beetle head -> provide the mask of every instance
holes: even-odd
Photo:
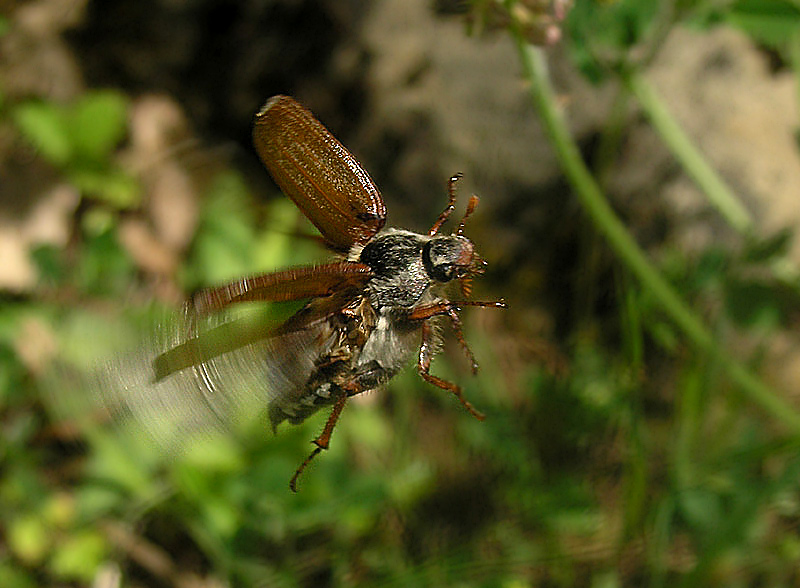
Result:
[[[448,282],[454,279],[460,280],[462,292],[465,296],[469,295],[471,288],[470,277],[483,272],[486,263],[477,253],[471,240],[463,235],[466,220],[474,210],[478,202],[478,198],[474,195],[470,200],[466,212],[453,235],[433,236],[423,248],[422,257],[425,268],[430,277],[439,282]]]
[[[457,278],[461,284],[461,289],[464,296],[469,296],[471,289],[471,277],[484,271],[486,263],[475,251],[473,244],[463,233],[467,219],[474,211],[479,201],[478,197],[474,195],[470,198],[464,215],[455,232],[448,236],[437,236],[438,231],[450,215],[454,207],[455,197],[455,183],[462,175],[457,174],[450,178],[449,185],[450,203],[429,232],[432,238],[423,249],[422,257],[428,275],[435,280],[441,282],[448,282]]]
[[[475,273],[474,269],[476,257],[473,244],[468,238],[460,235],[435,236],[425,244],[422,253],[422,257],[425,268],[430,277],[439,282],[448,282],[454,279],[463,279]]]

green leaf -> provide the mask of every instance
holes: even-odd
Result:
[[[666,350],[671,352],[675,352],[681,344],[681,339],[672,324],[664,322],[663,320],[654,320],[647,325],[647,329],[649,333],[658,344]]]
[[[625,53],[633,47],[642,42],[648,33],[659,10],[660,1],[654,0],[622,0],[614,2],[587,1],[576,2],[567,19],[568,38],[573,57],[577,65],[592,82],[602,81],[607,67],[615,65],[625,58]]]
[[[154,482],[151,478],[148,471],[150,467],[146,453],[151,450],[145,443],[135,446],[127,441],[123,434],[112,437],[101,434],[91,434],[93,445],[93,460],[90,466],[90,474],[98,477],[108,483],[109,487],[114,487],[135,497],[149,496],[153,492]]]
[[[202,501],[201,506],[202,517],[208,530],[212,531],[215,535],[226,538],[231,538],[242,525],[242,521],[237,508],[230,501],[218,496],[208,496]]]
[[[62,285],[66,275],[64,255],[62,248],[49,244],[43,244],[33,247],[29,254],[32,261],[36,267],[41,282],[54,285]]]
[[[74,169],[70,175],[71,182],[85,194],[95,197],[118,209],[129,209],[138,206],[141,200],[141,187],[135,179],[119,170],[111,168],[94,168],[86,166]]]
[[[111,91],[101,91],[85,95],[71,108],[69,119],[70,136],[72,140],[78,157],[92,161],[104,161],[108,159],[113,150],[125,135],[127,128],[127,102],[122,95]]]
[[[244,465],[240,449],[234,442],[232,438],[224,436],[210,438],[201,438],[194,441],[188,448],[182,459],[187,466],[199,469],[206,475],[212,472],[234,473],[242,469]]]
[[[41,514],[43,519],[49,526],[60,529],[68,528],[74,521],[76,516],[76,504],[73,495],[66,492],[55,492],[48,496],[41,510]]]
[[[12,118],[20,131],[46,159],[54,165],[61,166],[66,165],[73,155],[73,146],[70,139],[69,132],[70,132],[63,109],[51,103],[30,102],[17,106],[12,114]]]
[[[128,288],[136,269],[133,263],[118,241],[114,227],[110,227],[98,235],[88,234],[85,241],[76,274],[79,289],[83,292],[100,295],[111,295],[118,294]]]
[[[22,384],[24,380],[26,371],[23,367],[12,346],[5,342],[0,342],[0,406],[6,407],[15,396],[25,394]],[[0,451],[1,457],[4,451]]]
[[[8,531],[8,543],[11,550],[15,555],[28,564],[35,564],[43,560],[49,549],[51,540],[50,533],[41,519],[32,515],[26,515],[14,520],[10,525]]]
[[[32,578],[23,571],[7,562],[2,562],[0,565],[0,586],[3,586],[7,588],[35,588],[37,585]]]
[[[696,266],[691,273],[689,283],[693,290],[698,290],[712,285],[719,282],[724,276],[730,265],[730,253],[722,248],[710,247],[701,254]]]
[[[201,214],[201,220],[192,253],[190,265],[189,288],[218,283],[248,274],[256,270],[253,253],[256,239],[255,220],[247,188],[239,175],[232,173],[225,173],[218,176],[212,186]]]
[[[688,524],[700,531],[708,531],[720,526],[724,518],[720,497],[716,494],[702,487],[684,489],[679,495],[679,503],[683,516]]]
[[[779,325],[784,318],[784,309],[778,291],[770,284],[753,281],[731,280],[726,286],[726,309],[730,317],[739,325],[752,328],[770,328]]]
[[[319,244],[312,239],[304,238],[305,229],[298,229],[299,235],[293,234],[293,230],[298,226],[298,222],[302,223],[300,211],[289,198],[279,198],[269,203],[267,210],[265,226],[258,235],[253,254],[256,265],[260,268],[277,268],[292,265],[300,265],[320,257],[321,248]],[[316,230],[311,223],[306,221],[308,229],[307,234],[312,235]]]
[[[800,7],[797,3],[786,0],[740,0],[731,7],[726,19],[730,24],[743,30],[757,41],[775,49],[780,49],[794,38],[800,30]]]
[[[793,237],[793,232],[791,228],[787,228],[762,238],[755,238],[748,242],[743,256],[746,261],[757,263],[765,262],[776,257],[786,255]]]
[[[389,480],[389,489],[393,503],[402,506],[413,505],[426,495],[435,484],[435,478],[433,468],[428,464],[422,461],[414,461],[393,473]]]
[[[98,531],[86,530],[73,534],[64,543],[57,546],[50,561],[50,567],[55,574],[61,578],[88,581],[93,579],[99,567],[107,556],[108,548],[104,538]]]

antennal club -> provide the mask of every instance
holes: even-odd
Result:
[[[468,203],[467,208],[463,217],[459,225],[455,234],[461,236],[465,227],[466,222],[470,215],[473,213],[479,202],[479,199],[477,195],[472,195]]]

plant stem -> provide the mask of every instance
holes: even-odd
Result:
[[[638,73],[630,71],[621,73],[621,80],[636,98],[655,129],[676,158],[726,221],[745,238],[755,238],[755,224],[752,217],[745,207],[701,153],[671,114],[655,88]],[[790,258],[782,256],[770,258],[767,263],[774,276],[782,284],[799,293],[798,269]]]
[[[627,71],[622,74],[622,80],[639,102],[645,113],[656,130],[689,175],[706,195],[710,202],[733,228],[745,236],[749,236],[754,227],[751,215],[729,187],[723,181],[673,117],[662,101],[657,91],[637,72]]]
[[[527,44],[519,31],[512,25],[511,32],[519,53],[532,100],[566,176],[582,205],[599,231],[608,241],[612,249],[695,346],[719,361],[728,376],[748,398],[777,420],[790,427],[794,432],[800,432],[800,415],[774,391],[755,376],[739,362],[729,357],[720,347],[702,322],[682,300],[673,288],[652,265],[612,209],[586,166],[561,114],[548,76],[546,63],[540,50]],[[736,222],[743,223],[742,217]]]

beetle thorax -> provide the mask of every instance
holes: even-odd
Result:
[[[377,236],[363,247],[358,256],[358,261],[370,266],[375,276],[368,285],[372,304],[378,309],[397,307],[408,308],[414,306],[432,286],[465,276],[472,266],[474,255],[473,245],[467,238],[459,235],[429,236],[398,229],[388,229]]]

